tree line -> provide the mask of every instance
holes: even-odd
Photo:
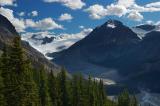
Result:
[[[94,80],[90,77],[87,78],[89,79],[82,78],[84,77],[80,74],[76,74],[70,77],[68,77],[68,76],[65,69],[61,69],[61,72],[56,75],[54,75],[53,71],[47,72],[43,66],[42,66],[41,70],[37,70],[33,68],[32,67],[30,60],[28,60],[23,49],[21,45],[21,38],[19,37],[15,37],[13,41],[13,45],[11,46],[5,46],[3,49],[3,54],[1,55],[0,62],[0,106],[138,106],[138,104],[135,96],[130,97],[128,91],[125,91],[119,95],[117,100],[116,101],[112,101],[107,98],[106,93],[104,87],[103,81],[101,79],[100,81]]]

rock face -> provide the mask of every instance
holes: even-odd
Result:
[[[160,87],[158,84],[160,81],[159,74],[160,76],[160,41],[160,32],[153,29],[157,26],[152,27],[143,25],[144,26],[138,26],[139,29],[146,30],[148,31],[141,40],[136,33],[130,28],[124,25],[120,22],[115,20],[110,20],[101,26],[94,29],[88,36],[76,43],[68,49],[57,54],[53,53],[55,63],[65,66],[69,71],[73,73],[80,70],[83,74],[92,75],[97,77],[108,78],[116,81],[120,83],[124,83],[128,85],[128,86],[132,86],[138,88],[144,88],[152,90],[150,91],[160,92]]]
[[[45,58],[44,55],[43,55],[39,52],[30,46],[29,43],[28,43],[24,41],[22,41],[22,47],[23,47],[28,58],[30,58],[30,59],[32,63],[34,68],[39,69],[43,64],[48,71],[52,70],[56,72],[55,73],[59,71],[59,67]],[[12,45],[12,41],[15,36],[19,36],[19,35],[15,29],[15,28],[8,20],[8,19],[1,15],[0,16],[0,50],[2,50],[3,46],[6,45]]]

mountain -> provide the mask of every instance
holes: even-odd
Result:
[[[158,84],[160,81],[159,75],[160,73],[160,66],[159,68],[160,62],[160,33],[156,26],[152,28],[147,25],[139,26],[134,28],[130,28],[124,25],[120,21],[114,20],[110,20],[105,23],[99,27],[95,28],[90,34],[67,49],[61,52],[57,53],[49,54],[54,57],[53,61],[60,65],[64,66],[72,73],[79,71],[86,75],[90,75],[101,78],[113,80],[117,83],[126,84],[130,87],[134,87],[143,89],[148,89],[154,92],[160,92],[160,87]],[[137,30],[146,31],[143,37],[139,37]]]
[[[76,42],[83,38],[87,35],[93,30],[89,28],[87,29],[83,29],[80,33],[74,34],[67,34],[55,35],[54,33],[44,32],[30,33],[26,33],[22,35],[22,40],[29,42],[30,45],[45,55],[48,53],[58,52],[64,50],[68,48]]]
[[[23,47],[28,58],[30,58],[33,66],[34,68],[39,69],[43,64],[48,71],[53,70],[54,72],[58,72],[59,70],[59,66],[58,66],[55,64],[46,59],[43,54],[42,54],[35,49],[29,45],[30,44],[24,41],[22,41],[22,47]],[[15,36],[19,36],[19,35],[15,29],[15,28],[8,20],[8,19],[1,15],[0,16],[0,50],[2,53],[2,50],[4,46],[4,45],[8,45],[8,46],[12,45],[12,41]]]

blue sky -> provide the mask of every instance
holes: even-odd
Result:
[[[138,24],[147,23],[155,23],[153,24],[159,23],[160,19],[160,0],[1,0],[0,3],[1,6],[0,11],[1,14],[6,16],[16,27],[18,31],[22,33],[33,32],[47,31],[57,33],[55,34],[68,33],[77,33],[84,29],[91,28],[95,28],[95,27],[104,23],[109,19],[116,19],[121,21],[125,24],[129,26],[133,26]]]

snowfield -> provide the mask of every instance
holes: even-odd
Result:
[[[83,29],[80,33],[74,34],[67,34],[55,35],[54,33],[44,32],[32,33],[28,33],[22,34],[22,40],[29,42],[29,44],[40,52],[44,54],[45,55],[47,53],[52,53],[61,51],[68,48],[76,42],[80,40],[89,34],[92,30],[93,29],[89,28],[87,29]],[[53,41],[48,43],[42,44],[43,41],[44,43],[45,38],[52,40]],[[52,59],[50,58],[46,57],[49,59]]]

